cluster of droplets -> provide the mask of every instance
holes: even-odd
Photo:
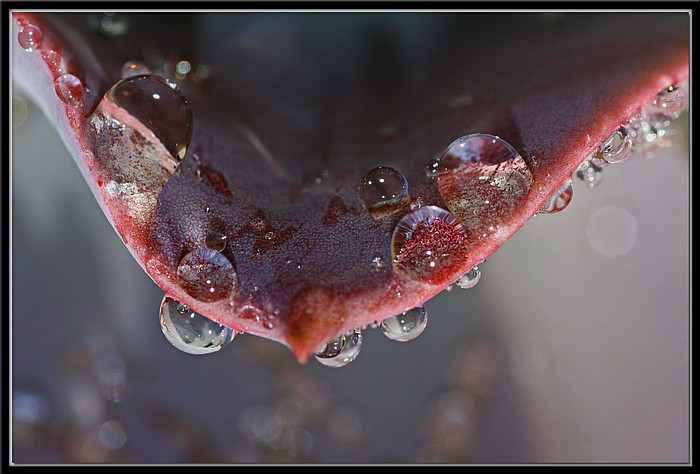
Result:
[[[601,182],[604,168],[611,164],[622,163],[629,160],[634,154],[643,154],[650,157],[657,151],[671,144],[670,138],[673,134],[672,123],[683,111],[686,107],[688,94],[684,87],[672,85],[660,90],[651,104],[633,116],[626,122],[610,133],[591,156],[584,160],[574,174],[575,178],[586,187],[593,188]]]
[[[86,90],[85,86],[80,78],[66,70],[66,66],[62,62],[61,55],[57,52],[51,49],[42,49],[44,40],[44,35],[41,29],[37,26],[30,23],[25,19],[18,20],[20,27],[17,38],[18,42],[23,49],[30,53],[41,49],[42,57],[50,64],[54,82],[54,89],[57,96],[62,102],[71,107],[78,107],[81,103]]]
[[[325,343],[314,353],[315,358],[322,364],[326,366],[336,368],[345,366],[355,360],[359,354],[362,344],[362,328],[356,328]],[[372,324],[371,327],[379,327],[381,331],[388,339],[401,342],[413,340],[423,332],[427,324],[427,312],[423,306],[414,308],[397,315]]]

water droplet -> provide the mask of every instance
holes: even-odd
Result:
[[[328,342],[314,354],[317,360],[322,364],[326,366],[335,368],[342,367],[355,360],[361,349],[362,335],[360,330],[356,329],[350,333],[341,335]]]
[[[392,258],[395,269],[410,278],[428,281],[439,277],[443,271],[447,271],[466,255],[465,246],[467,234],[461,223],[454,218],[448,211],[435,206],[425,206],[406,215],[398,223],[393,232],[391,244]]]
[[[125,78],[111,88],[106,95],[109,100],[129,113],[141,122],[153,132],[173,156],[182,161],[190,143],[192,131],[192,113],[186,99],[174,83],[155,75],[143,75]]]
[[[163,333],[171,344],[183,352],[194,354],[204,354],[216,352],[233,340],[235,333],[232,329],[217,323],[188,308],[176,300],[166,295],[161,302],[160,313],[160,322]]]
[[[20,45],[24,49],[29,52],[36,50],[42,41],[43,39],[43,32],[35,25],[28,24],[20,28],[18,35],[18,41]]]
[[[455,281],[455,285],[463,289],[467,289],[472,288],[479,282],[481,276],[481,272],[477,265],[475,266]]]
[[[371,265],[372,271],[376,272],[380,270],[384,265],[384,261],[382,257],[380,255],[376,255],[372,257]]]
[[[429,178],[433,179],[437,177],[439,168],[439,160],[437,159],[432,159],[426,164],[425,168],[426,176]]]
[[[228,297],[236,280],[236,275],[232,264],[225,256],[216,250],[200,247],[186,254],[180,262],[177,270],[180,286],[192,297],[205,302],[217,301]]]
[[[89,22],[92,28],[99,33],[106,36],[120,36],[127,32],[130,26],[129,14],[107,12],[105,13],[91,14],[89,17]]]
[[[84,87],[79,78],[71,74],[64,74],[57,77],[54,84],[57,96],[65,103],[72,106],[76,106],[80,104],[84,93]]]
[[[225,248],[227,243],[227,236],[220,232],[214,231],[210,231],[207,235],[205,239],[205,244],[207,248],[214,250],[218,252],[222,252]]]
[[[147,75],[151,74],[151,70],[141,61],[132,60],[125,63],[124,64],[121,69],[121,77],[124,78],[143,75]]]
[[[392,214],[404,207],[409,203],[410,199],[408,192],[408,183],[404,175],[393,168],[381,166],[368,171],[363,178],[359,190],[360,198],[364,206],[374,218],[381,218]]]
[[[663,148],[671,145],[671,137],[674,133],[670,128],[672,123],[670,118],[660,114],[643,114],[631,118],[627,124],[630,131],[630,135],[635,151],[647,154],[651,154]]]
[[[524,203],[532,182],[532,175],[523,158],[511,145],[497,136],[485,134],[472,134],[460,138],[450,144],[440,158],[437,180],[438,189],[449,210],[467,229],[478,237],[482,237],[496,231],[501,223],[509,218]]]
[[[632,141],[627,128],[623,125],[622,125],[607,137],[600,146],[596,158],[604,160],[608,163],[614,164],[623,162],[627,160],[631,157],[632,148]]]
[[[539,213],[551,214],[560,212],[568,206],[573,196],[573,187],[571,179],[567,179],[558,189],[554,191],[544,204]]]
[[[596,163],[590,159],[586,159],[579,167],[575,173],[576,178],[580,180],[586,187],[593,188],[601,182],[603,178],[602,172],[603,168],[600,163]]]
[[[412,211],[416,210],[422,207],[423,206],[423,202],[421,198],[420,197],[410,203],[409,208]]]
[[[381,332],[388,338],[395,341],[404,342],[412,340],[419,336],[424,330],[427,324],[427,313],[424,307],[420,306],[409,310],[401,314],[387,318],[381,321]]]
[[[653,103],[653,106],[656,111],[670,117],[675,118],[682,112],[685,105],[686,98],[683,90],[676,85],[671,85],[658,93]]]

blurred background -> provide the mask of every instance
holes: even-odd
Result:
[[[356,361],[340,370],[325,367],[313,360],[301,367],[282,345],[244,334],[218,353],[196,357],[178,351],[162,336],[157,313],[163,294],[130,255],[102,213],[50,122],[17,90],[12,100],[12,286],[11,319],[12,461],[19,463],[105,462],[110,463],[416,463],[684,463],[689,461],[690,266],[689,261],[689,163],[687,114],[678,119],[674,144],[651,159],[641,156],[604,170],[604,180],[592,190],[575,182],[572,204],[559,214],[536,216],[481,266],[482,278],[474,289],[445,291],[426,304],[429,322],[422,336],[408,343],[389,341],[377,330],[364,330],[362,351]]]

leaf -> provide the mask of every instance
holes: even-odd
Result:
[[[688,20],[684,14],[572,14],[551,22],[544,15],[465,13],[439,14],[134,14],[127,33],[109,38],[90,27],[87,14],[14,14],[13,35],[17,38],[29,23],[44,33],[37,49],[28,53],[15,41],[13,56],[14,77],[52,119],[112,225],[142,267],[167,294],[224,325],[286,344],[303,363],[319,345],[343,332],[418,307],[496,250],[532,216],[616,128],[652,102],[661,89],[688,81]],[[411,198],[426,206],[453,207],[451,193],[440,193],[435,180],[426,175],[426,165],[456,139],[475,132],[501,136],[521,154],[532,180],[525,199],[504,215],[492,215],[498,230],[478,239],[467,225],[468,243],[427,279],[408,276],[392,267],[391,236],[398,222],[410,211],[406,206],[378,219],[366,211],[357,192],[364,174],[379,165],[395,168],[406,177]],[[166,43],[168,54],[183,54],[194,64],[210,65],[212,76],[199,83],[186,76],[178,80],[172,68],[162,73],[177,81],[193,113],[192,139],[181,163],[173,162],[165,140],[143,122],[101,98],[121,77],[122,64],[133,59],[148,62],[147,49]],[[177,270],[185,255],[203,245],[210,231],[222,232],[228,242],[222,252],[236,271],[224,298],[204,298],[185,284]],[[76,105],[56,94],[55,80],[67,72],[79,79],[84,90]]]

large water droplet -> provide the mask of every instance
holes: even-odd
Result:
[[[419,336],[424,330],[427,325],[427,313],[424,307],[416,307],[398,315],[387,318],[381,321],[381,331],[386,337],[392,340],[402,342],[412,340]]]
[[[24,49],[29,52],[36,50],[42,41],[43,39],[43,33],[40,28],[34,25],[28,24],[20,28],[18,35],[18,41],[20,45]]]
[[[596,158],[604,160],[608,163],[614,164],[623,162],[629,159],[632,153],[632,141],[627,128],[623,125],[622,125],[608,136],[602,143],[596,156]]]
[[[217,301],[228,297],[236,281],[236,274],[230,261],[221,253],[212,249],[201,247],[195,249],[184,256],[180,262],[177,270],[180,286],[192,297],[205,302]]]
[[[482,237],[496,231],[501,223],[505,221],[524,203],[532,182],[532,175],[523,158],[511,145],[497,136],[485,134],[471,134],[455,140],[444,152],[440,159],[437,180],[438,189],[449,210],[467,229],[478,237]]]
[[[428,282],[440,277],[443,271],[448,271],[466,255],[465,248],[467,234],[461,223],[445,210],[435,206],[425,206],[406,215],[400,220],[394,230],[391,243],[392,257],[394,268],[401,273],[411,278]]]
[[[364,206],[374,218],[380,218],[394,213],[407,205],[410,201],[410,197],[408,193],[408,183],[403,174],[393,168],[381,166],[368,171],[363,178],[359,188],[359,192],[361,200]]]
[[[475,266],[455,281],[455,285],[463,289],[467,289],[472,288],[478,283],[481,277],[481,272],[477,265]]]
[[[65,103],[72,106],[76,106],[81,103],[84,92],[84,87],[79,78],[71,74],[64,74],[57,77],[54,84],[57,96]]]
[[[573,187],[571,179],[567,179],[559,188],[552,193],[539,212],[546,214],[551,214],[560,212],[568,206],[573,196]]]
[[[335,368],[342,367],[355,360],[361,349],[362,335],[360,329],[355,329],[349,334],[344,334],[337,337],[327,343],[318,351],[314,354],[316,359],[322,364],[326,366]]]
[[[673,118],[677,117],[682,111],[685,105],[686,99],[684,91],[676,85],[671,85],[658,93],[653,103],[653,106],[657,112]]]
[[[217,323],[203,316],[172,298],[166,295],[161,302],[160,311],[160,322],[163,333],[171,344],[183,352],[194,354],[205,354],[215,352],[231,342],[236,334],[232,329]]]
[[[192,131],[192,113],[186,99],[174,83],[155,75],[142,75],[127,78],[120,81],[111,88],[106,95],[109,100],[126,111],[141,122],[152,131],[170,153],[179,160],[183,159],[190,143]]]

